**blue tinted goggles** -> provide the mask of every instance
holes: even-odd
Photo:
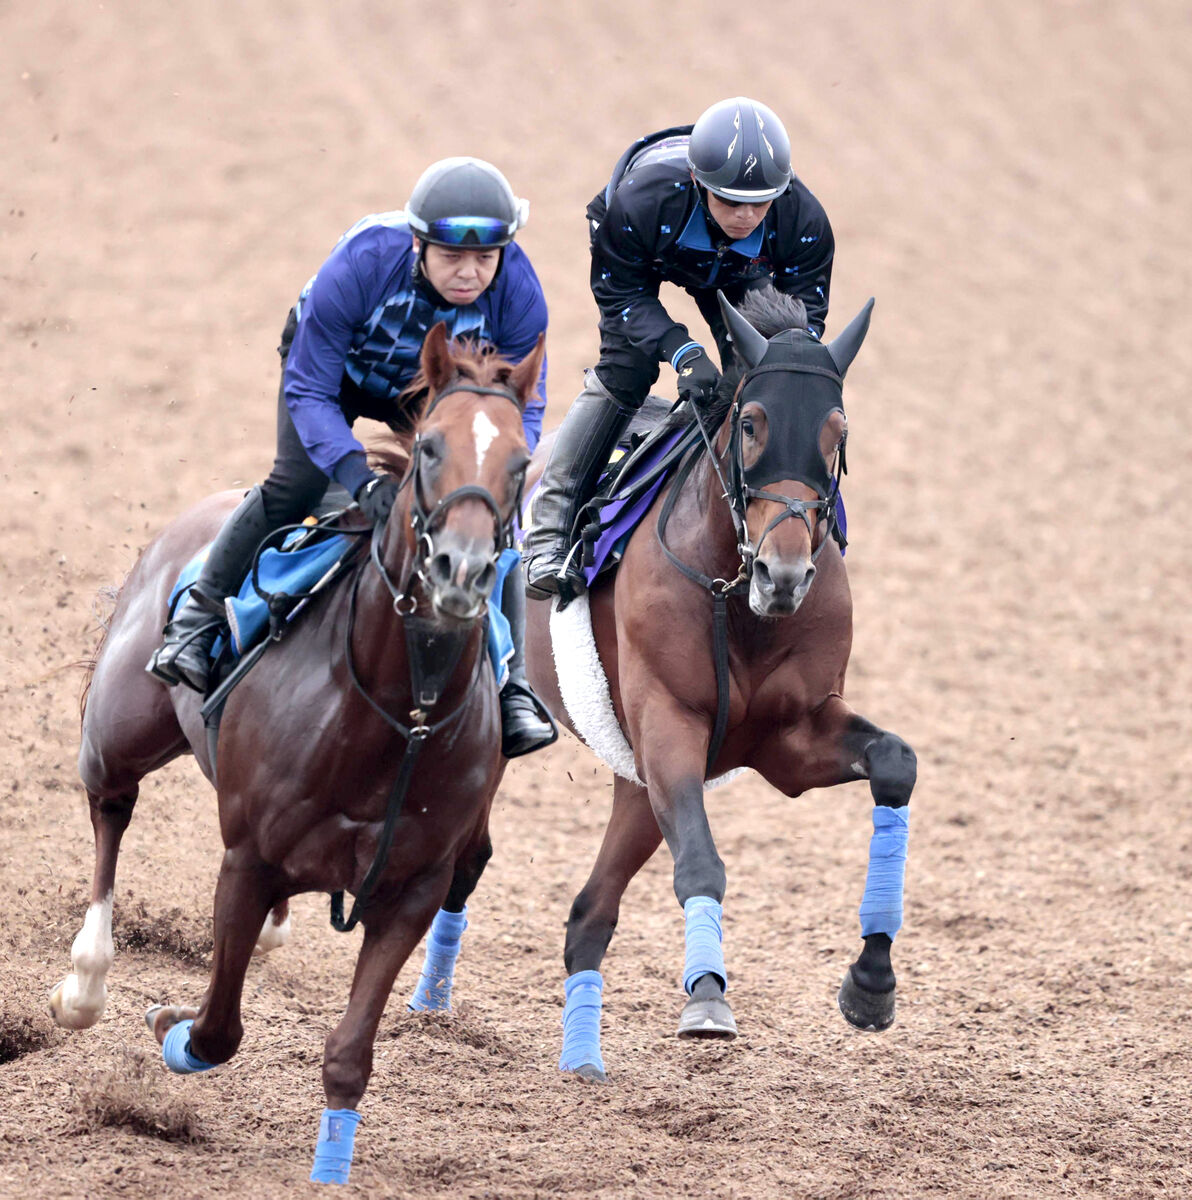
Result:
[[[429,222],[425,236],[426,240],[445,245],[468,247],[472,246],[497,247],[507,244],[512,238],[508,223],[495,218],[462,216],[439,219]]]

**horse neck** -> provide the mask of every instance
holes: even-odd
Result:
[[[698,566],[712,578],[732,579],[738,573],[741,561],[738,549],[736,532],[728,502],[723,496],[724,488],[709,455],[704,453],[695,471],[690,503],[681,506],[686,519],[676,524],[675,544],[684,546],[690,556],[687,561]]]

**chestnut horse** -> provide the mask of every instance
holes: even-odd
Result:
[[[151,1010],[148,1018],[170,1068],[184,1074],[226,1062],[236,1053],[243,1033],[240,1008],[246,969],[267,916],[301,891],[353,891],[364,934],[345,1015],[326,1041],[322,1079],[326,1096],[312,1179],[338,1183],[347,1180],[359,1103],[371,1074],[374,1036],[396,976],[440,908],[459,915],[491,854],[488,813],[503,771],[498,696],[486,645],[486,609],[500,551],[507,543],[529,458],[520,413],[538,380],[543,342],[519,365],[449,345],[441,323],[427,335],[420,360],[427,396],[393,512],[340,585],[319,593],[300,622],[262,658],[227,699],[213,764],[196,692],[165,687],[143,668],[165,622],[167,599],[180,570],[214,534],[238,497],[212,496],[176,520],[144,551],[123,587],[109,631],[98,655],[84,711],[79,764],[95,830],[96,862],[90,909],[72,948],[73,972],[52,992],[51,1009],[59,1024],[72,1029],[92,1025],[102,1013],[112,958],[111,913],[117,853],[145,774],[190,751],[217,790],[224,855],[215,895],[213,969],[198,1012],[174,1007]]]
[[[699,443],[634,532],[617,569],[565,609],[531,604],[526,647],[531,681],[554,712],[616,768],[612,812],[593,871],[571,907],[564,952],[567,980],[561,1067],[588,1079],[605,1079],[599,1036],[603,958],[616,926],[622,892],[665,838],[674,860],[674,890],[686,917],[685,989],[689,996],[679,1023],[679,1036],[735,1037],[721,942],[721,912],[727,878],[704,811],[704,781],[749,766],[786,795],[868,778],[875,806],[868,878],[861,910],[864,947],[845,977],[838,1000],[843,1016],[860,1028],[884,1029],[893,1022],[895,985],[889,949],[901,919],[908,807],[917,768],[909,745],[854,713],[842,696],[851,643],[851,599],[842,555],[833,534],[846,430],[840,385],[868,327],[871,303],[833,343],[824,346],[807,333],[802,305],[770,289],[745,300],[753,324],[719,297],[735,350],[746,368],[734,395],[730,379]],[[601,664],[608,683],[606,726],[624,754],[603,751],[592,734],[600,715],[580,690]],[[600,655],[597,667],[573,660],[577,628]]]

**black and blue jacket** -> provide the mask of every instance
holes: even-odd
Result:
[[[284,372],[284,395],[296,430],[314,464],[352,490],[365,474],[362,445],[353,437],[345,411],[344,395],[353,395],[352,411],[383,420],[397,415],[396,399],[417,373],[424,336],[438,321],[445,321],[449,336],[486,342],[514,363],[526,358],[547,326],[547,308],[541,287],[527,255],[514,243],[505,248],[502,265],[492,284],[472,305],[450,306],[416,270],[417,259],[402,211],[368,215],[345,233],[319,271],[304,287],[295,310],[297,321]],[[538,442],[545,405],[546,360],[536,392],[522,418],[530,449]]]
[[[804,301],[813,333],[822,334],[827,313],[834,240],[824,208],[800,180],[793,177],[789,188],[773,202],[761,225],[748,238],[732,241],[713,223],[687,165],[687,147],[691,126],[680,126],[647,136],[631,146],[616,167],[608,187],[588,206],[592,256],[591,287],[601,313],[602,334],[622,338],[652,360],[666,360],[691,337],[685,327],[671,319],[659,299],[659,284],[671,281],[704,302],[720,287],[731,296],[766,281]]]

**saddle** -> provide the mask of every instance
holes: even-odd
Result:
[[[582,543],[581,562],[587,585],[617,565],[633,532],[672,473],[691,448],[701,442],[698,426],[686,404],[675,404],[651,395],[630,423],[600,480],[593,498],[581,509],[575,531],[576,540]]]

